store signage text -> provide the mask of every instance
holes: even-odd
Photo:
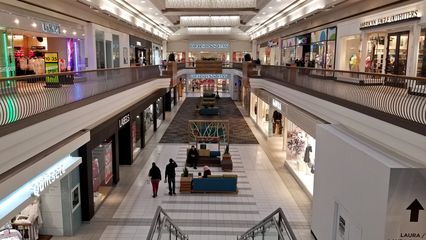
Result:
[[[228,74],[190,74],[189,78],[194,79],[228,79]]]
[[[119,128],[123,127],[123,126],[129,122],[130,122],[130,113],[128,113],[119,120]]]
[[[189,46],[190,48],[195,49],[225,49],[229,48],[229,43],[191,43]]]
[[[278,101],[274,99],[272,99],[272,105],[276,108],[281,111],[282,110],[281,107],[281,103]]]
[[[53,183],[58,179],[66,173],[64,165],[61,165],[56,168],[51,170],[35,180],[32,184],[33,194],[38,197],[43,190]]]
[[[56,34],[60,34],[60,26],[57,24],[42,22],[42,29],[44,32]]]
[[[381,25],[389,24],[401,21],[412,20],[419,19],[420,15],[418,10],[412,10],[414,11],[410,11],[394,15],[376,19],[371,20],[363,22],[361,22],[360,27],[360,29],[378,26]]]

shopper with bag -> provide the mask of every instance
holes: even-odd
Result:
[[[177,165],[175,161],[171,158],[169,160],[169,164],[167,164],[165,172],[165,178],[164,183],[168,182],[169,194],[169,195],[176,194],[175,191],[175,177],[176,175],[175,168],[177,168]]]
[[[152,167],[149,172],[149,177],[151,177],[151,181],[153,193],[153,198],[157,197],[157,195],[159,183],[161,180],[161,172],[159,168],[158,168],[154,162],[152,163]]]

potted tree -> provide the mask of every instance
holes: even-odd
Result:
[[[183,172],[181,176],[180,185],[180,192],[185,192],[187,193],[191,192],[191,186],[192,178],[192,174],[189,174],[188,170],[185,164],[185,166],[183,170]]]

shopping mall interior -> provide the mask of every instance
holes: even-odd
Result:
[[[0,240],[25,239],[32,240],[165,239],[188,240],[198,239],[361,240],[414,240],[426,238],[426,35],[426,0],[227,0],[37,0],[0,0]]]

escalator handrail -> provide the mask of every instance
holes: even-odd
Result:
[[[242,235],[238,237],[238,240],[248,239],[255,231],[272,220],[276,225],[277,229],[280,229],[281,222],[275,220],[274,218],[278,213],[279,219],[280,219],[284,222],[284,226],[286,231],[290,236],[292,240],[296,240],[295,234],[294,233],[291,228],[289,223],[284,213],[280,207],[273,212],[243,234]],[[279,240],[280,239],[285,239],[283,236],[281,231],[278,231],[280,236]]]
[[[188,239],[188,237],[173,221],[167,214],[161,206],[158,206],[155,214],[150,227],[146,240],[153,240],[154,232],[160,222],[161,227],[162,226],[166,220],[171,223],[180,235],[183,236],[183,239]],[[161,215],[165,216],[164,217],[163,221],[159,221],[157,220],[160,219]]]

